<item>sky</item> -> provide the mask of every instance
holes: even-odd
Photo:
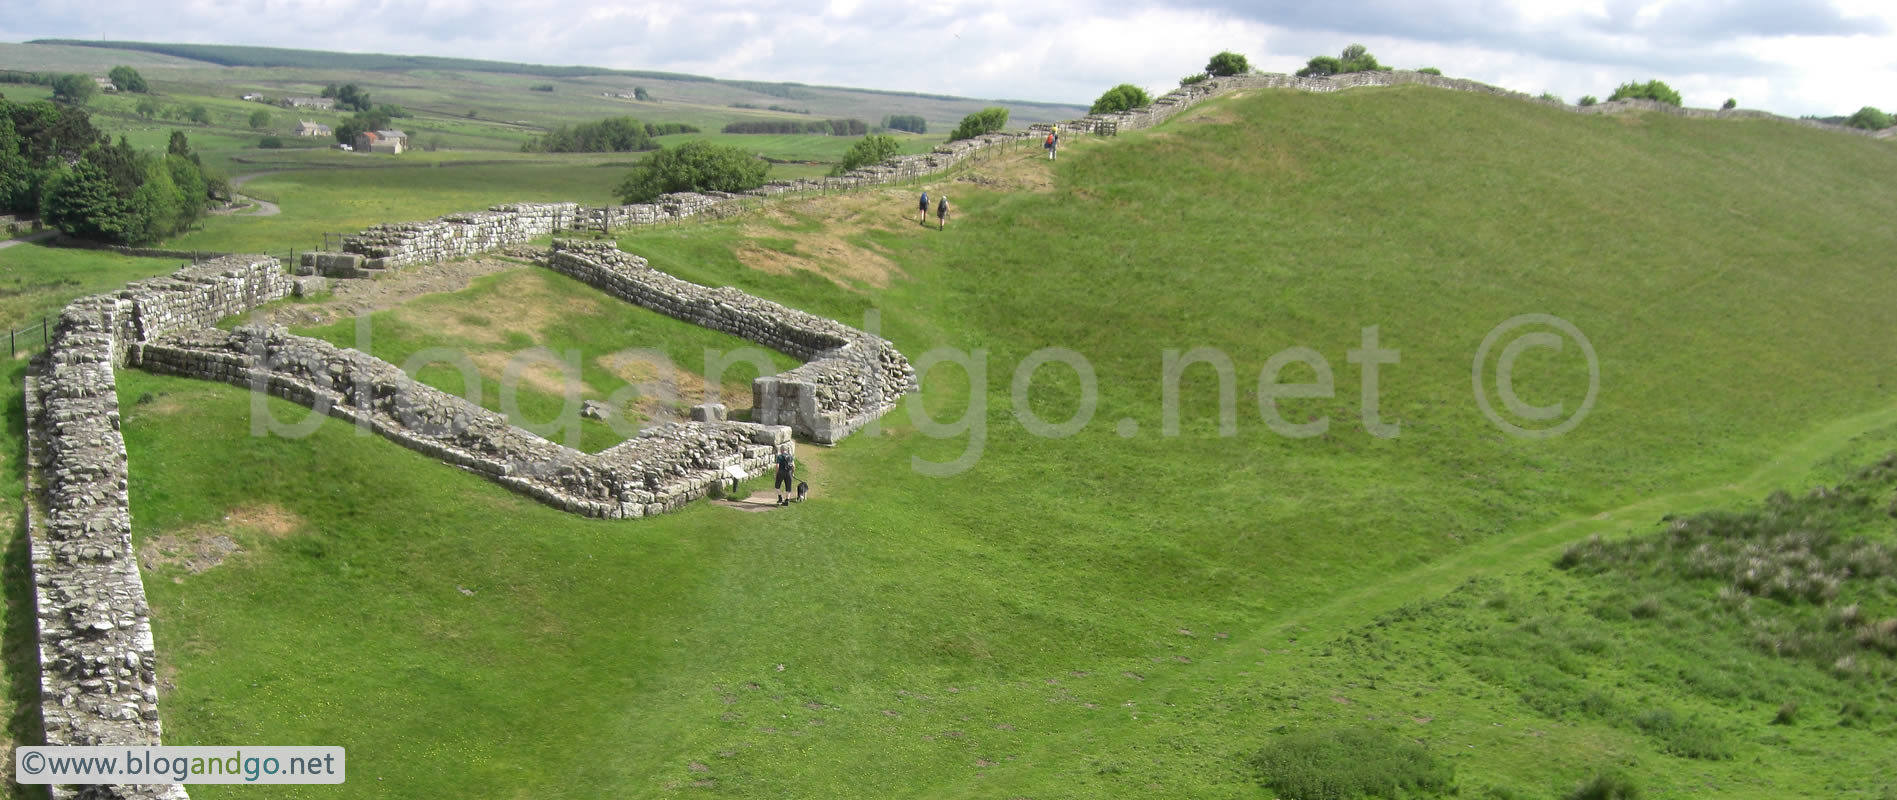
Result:
[[[1091,0],[932,0],[906,3],[800,0],[773,5],[725,0],[649,3],[602,0],[168,0],[8,0],[0,19],[0,41],[65,38],[260,45],[673,71],[724,77],[1085,104],[1113,85],[1128,81],[1159,94],[1223,49],[1244,53],[1259,70],[1292,73],[1313,55],[1335,55],[1348,43],[1363,43],[1382,63],[1401,68],[1435,66],[1445,73],[1531,93],[1552,92],[1572,103],[1588,93],[1605,99],[1619,83],[1659,78],[1681,92],[1688,106],[1716,107],[1726,100],[1790,116],[1847,114],[1865,105],[1897,109],[1897,2],[1877,0],[1365,0],[1340,5],[1316,0],[1181,0],[1174,2]]]

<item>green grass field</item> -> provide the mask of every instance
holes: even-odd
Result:
[[[508,165],[395,167],[358,170],[317,169],[260,176],[243,187],[279,204],[283,212],[276,216],[208,216],[197,229],[167,240],[166,247],[217,251],[282,253],[291,248],[307,250],[320,248],[324,232],[352,234],[382,222],[422,221],[452,212],[484,209],[497,203],[574,201],[597,205],[615,202],[612,191],[629,170],[596,157],[593,163],[559,166],[531,163]]]
[[[441,390],[471,399],[478,395],[461,368],[471,366],[479,377],[478,402],[530,429],[559,422],[561,431],[547,438],[589,452],[599,452],[625,439],[606,422],[578,417],[580,400],[596,400],[620,406],[638,426],[684,418],[684,410],[701,402],[724,402],[734,410],[751,407],[750,384],[760,371],[745,362],[727,371],[716,389],[720,397],[707,401],[704,380],[707,362],[751,345],[744,340],[652,313],[602,294],[578,281],[547,270],[525,268],[484,278],[465,291],[432,296],[369,317],[366,329],[353,319],[299,332],[369,353],[392,363],[405,366],[426,349],[448,347],[467,357],[466,364],[435,363],[415,369],[414,377]],[[764,351],[771,359],[770,375],[790,369],[799,363],[779,353]],[[566,387],[567,372],[555,362],[577,365],[571,402]],[[502,386],[511,364],[523,378]],[[666,382],[643,392],[639,384]],[[630,388],[630,397],[615,397]]]
[[[924,375],[924,393],[836,449],[799,449],[816,500],[786,511],[751,515],[703,504],[657,519],[612,523],[575,519],[333,421],[297,441],[248,436],[253,399],[235,388],[126,371],[119,375],[139,545],[165,555],[226,534],[243,549],[202,573],[158,562],[144,572],[164,674],[166,743],[329,743],[350,749],[347,785],[279,788],[282,797],[506,796],[1271,797],[1252,755],[1308,734],[1368,727],[1420,745],[1465,797],[1559,797],[1595,774],[1619,770],[1653,796],[1887,798],[1889,741],[1897,726],[1889,658],[1867,651],[1850,671],[1760,649],[1748,619],[1720,612],[1714,582],[1665,572],[1554,568],[1570,542],[1652,535],[1668,513],[1755,509],[1768,492],[1836,482],[1897,445],[1889,295],[1897,161],[1889,144],[1774,123],[1574,115],[1536,105],[1416,87],[1322,95],[1264,92],[1212,102],[1154,131],[1074,144],[1051,166],[1028,151],[929,182],[957,203],[946,232],[915,224],[912,187],[788,202],[774,214],[625,234],[621,245],[684,279],[741,289],[860,326],[875,308],[879,330],[914,360],[949,349],[982,357],[971,377],[950,363]],[[1555,314],[1585,333],[1600,361],[1600,398],[1577,428],[1554,439],[1512,439],[1486,420],[1471,395],[1471,356],[1498,323],[1526,313]],[[1088,423],[1063,438],[1029,433],[1011,388],[1023,363],[1047,346],[1084,356],[1098,384]],[[520,321],[568,316],[584,293],[547,278],[506,278],[384,317],[391,353],[459,335],[413,316],[515,297]],[[1277,435],[1262,420],[1255,386],[1268,358],[1292,346],[1310,347],[1334,370],[1335,395],[1279,401],[1286,421],[1330,425],[1308,439]],[[1528,404],[1579,403],[1587,372],[1573,344],[1521,351],[1514,378]],[[1234,362],[1235,431],[1221,436],[1215,370],[1195,365],[1180,382],[1179,434],[1163,434],[1163,351],[1215,347]],[[1023,407],[1054,424],[1084,408],[1074,371],[1056,364],[1035,372]],[[1377,412],[1399,435],[1368,433],[1355,350],[1370,325],[1401,360],[1382,366]],[[1821,519],[1891,544],[1887,484],[1866,484],[1870,506]],[[615,341],[578,310],[531,342]],[[1872,619],[1897,615],[1886,580],[1846,590]],[[350,191],[343,179],[279,194]],[[245,790],[201,785],[194,797],[237,797]],[[1801,619],[1758,602],[1758,620]],[[24,651],[9,624],[16,686]],[[307,412],[269,399],[281,419]]]

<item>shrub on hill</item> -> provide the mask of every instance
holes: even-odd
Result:
[[[1582,107],[1590,107],[1598,104],[1598,99],[1592,95],[1585,95],[1578,100],[1578,105]]]
[[[1874,107],[1865,106],[1849,117],[1844,124],[1856,128],[1871,130],[1880,130],[1890,127],[1893,123],[1892,116]]]
[[[842,160],[831,172],[831,176],[837,176],[861,167],[880,163],[899,153],[900,143],[893,137],[885,135],[868,135],[857,141],[845,154]]]
[[[1205,81],[1210,77],[1208,73],[1204,72],[1200,72],[1181,78],[1179,82],[1181,86],[1193,85]]]
[[[262,129],[270,127],[271,116],[268,111],[260,109],[252,113],[249,118],[249,126],[253,129]]]
[[[1631,82],[1620,85],[1607,100],[1612,101],[1631,99],[1647,99],[1675,106],[1682,106],[1682,99],[1679,93],[1658,79],[1642,83]]]
[[[998,132],[1006,126],[1009,113],[1007,109],[1002,107],[989,107],[980,111],[972,113],[965,117],[950,135],[949,142],[973,138],[990,133]]]
[[[551,84],[541,84],[530,87],[530,91],[545,92],[553,92],[556,88]]]
[[[284,146],[282,139],[276,136],[265,136],[260,139],[258,147],[261,149],[280,149]]]
[[[1204,71],[1213,76],[1222,77],[1247,73],[1251,70],[1247,59],[1244,55],[1229,51],[1223,51],[1211,57]]]
[[[1121,112],[1142,108],[1151,104],[1151,98],[1144,90],[1131,84],[1121,84],[1108,90],[1095,100],[1089,110],[1090,114]]]
[[[1301,731],[1282,736],[1263,747],[1251,760],[1263,783],[1281,796],[1312,800],[1355,800],[1366,797],[1427,797],[1450,791],[1454,785],[1453,766],[1434,757],[1425,748],[1384,731],[1361,727],[1335,730]]]
[[[1565,100],[1557,94],[1550,92],[1543,92],[1537,98],[1541,100],[1565,105]]]
[[[1296,73],[1299,77],[1322,77],[1337,74],[1376,71],[1387,71],[1392,68],[1380,65],[1377,60],[1363,45],[1353,43],[1345,48],[1338,57],[1320,56],[1314,57],[1307,62],[1307,66]]]
[[[1439,76],[1443,74],[1440,69],[1433,67],[1423,67],[1416,70],[1418,73]]]
[[[651,97],[647,90],[643,87],[634,87],[634,93],[635,99],[639,101],[651,101]]]
[[[1735,109],[1737,106],[1736,98],[1728,98],[1722,106],[1722,110],[1728,110]]]
[[[107,75],[119,91],[138,93],[146,93],[150,90],[147,81],[131,66],[120,65],[113,67]]]
[[[665,193],[693,191],[741,192],[762,185],[770,168],[769,164],[736,147],[696,140],[672,149],[661,149],[633,170],[617,188],[616,193],[624,203],[648,203]]]

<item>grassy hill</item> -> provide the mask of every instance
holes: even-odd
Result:
[[[1315,95],[1266,91],[1212,102],[1152,131],[977,164],[927,186],[957,204],[949,231],[915,225],[912,187],[793,202],[741,219],[626,234],[621,246],[688,280],[731,286],[855,324],[876,308],[880,330],[913,358],[981,354],[971,376],[951,364],[928,373],[915,402],[837,448],[801,451],[817,500],[784,512],[745,514],[705,505],[656,519],[611,524],[568,517],[338,423],[298,441],[248,436],[251,398],[235,388],[126,372],[119,378],[140,545],[178,553],[225,535],[242,549],[205,571],[154,562],[145,574],[164,671],[167,743],[303,742],[349,747],[351,782],[280,797],[551,796],[1294,797],[1254,764],[1259,752],[1303,754],[1321,778],[1342,740],[1381,750],[1343,753],[1347,774],[1427,775],[1465,797],[1561,797],[1580,782],[1617,773],[1656,796],[1881,798],[1895,792],[1886,764],[1897,715],[1889,656],[1866,648],[1848,669],[1759,642],[1751,625],[1796,625],[1839,609],[1756,598],[1747,617],[1721,611],[1720,579],[1602,559],[1556,569],[1570,543],[1655,535],[1663,515],[1722,509],[1755,514],[1768,492],[1836,482],[1897,445],[1897,364],[1892,359],[1897,154],[1891,144],[1771,122],[1583,116],[1499,98],[1408,87]],[[1486,419],[1471,394],[1471,359],[1492,328],[1531,312],[1560,316],[1585,333],[1599,359],[1599,400],[1569,434],[1544,440],[1508,437]],[[1285,420],[1329,427],[1303,439],[1268,429],[1255,396],[1261,368],[1286,347],[1310,347],[1334,372],[1335,395],[1279,401]],[[1528,405],[1581,402],[1588,368],[1572,345],[1521,350],[1514,377]],[[1234,430],[1221,433],[1216,370],[1196,365],[1181,380],[1178,435],[1164,434],[1163,351],[1213,347],[1233,361]],[[1892,546],[1888,478],[1871,475],[1846,492],[1868,506],[1813,506],[1812,525]],[[1377,412],[1396,437],[1366,431],[1356,350],[1370,325],[1401,360],[1382,367]],[[1084,355],[1098,383],[1089,402],[1071,369],[1048,365],[1019,393],[1020,366],[1045,346]],[[1840,593],[1868,621],[1897,616],[1888,577]],[[1031,433],[1021,410],[1054,424],[1090,408],[1088,423],[1065,437]],[[24,627],[10,624],[10,669],[21,672]],[[1316,380],[1310,367],[1290,366],[1281,381]],[[271,399],[281,419],[305,412]]]

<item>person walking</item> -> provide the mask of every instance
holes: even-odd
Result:
[[[1056,160],[1059,143],[1059,138],[1058,125],[1051,127],[1049,135],[1047,139],[1046,146],[1050,160]]]
[[[938,220],[939,225],[938,230],[944,230],[949,210],[949,206],[945,194],[940,196],[937,208]]]
[[[929,196],[925,189],[921,195],[919,205],[919,222],[926,225],[926,219],[929,209]]]
[[[778,504],[783,505],[787,504],[786,498],[783,492],[793,491],[793,481],[794,459],[788,451],[780,451],[776,456],[776,470],[773,487],[779,491]]]

